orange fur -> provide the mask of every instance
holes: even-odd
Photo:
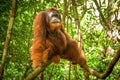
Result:
[[[42,11],[35,17],[34,24],[34,38],[32,47],[33,47],[32,49],[31,58],[33,62],[33,67],[35,68],[39,66],[44,66],[48,61],[53,62],[57,64],[60,62],[60,58],[63,58],[73,62],[73,63],[80,64],[82,66],[86,64],[86,59],[84,53],[81,48],[79,48],[76,41],[75,42],[72,38],[71,39],[67,33],[65,33],[61,20],[60,21],[60,22],[56,24],[50,23],[52,22],[48,22],[48,14],[53,11],[57,11],[58,14],[60,14],[58,10],[54,8],[52,8],[46,11]]]

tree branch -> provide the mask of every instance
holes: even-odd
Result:
[[[98,78],[104,79],[110,75],[115,65],[118,61],[120,57],[120,47],[117,52],[109,64],[104,73],[99,73],[91,68],[87,65],[83,65],[82,68],[87,71],[91,74],[97,77]],[[40,73],[44,71],[44,69],[51,63],[47,63],[44,67],[39,67],[35,69],[32,73],[27,76],[24,80],[34,80],[32,79],[36,78],[36,76],[40,74]]]
[[[97,1],[98,0],[93,0],[96,6],[101,18],[103,23],[104,23],[104,25],[105,29],[109,30],[109,27],[106,26],[109,26],[106,20],[105,19],[104,15],[103,15],[100,7]]]
[[[35,69],[32,73],[27,76],[24,80],[34,80],[32,79],[36,78],[36,76],[37,76],[42,72],[43,72],[48,65],[50,65],[50,62],[46,63],[43,67],[39,67]]]
[[[93,75],[97,77],[98,78],[104,79],[105,78],[108,76],[109,76],[113,69],[115,65],[118,61],[120,57],[120,47],[119,49],[109,64],[104,73],[99,73],[89,67],[90,66],[84,65],[83,68]]]
[[[27,76],[24,80],[32,80],[38,75],[42,72],[44,71],[45,67],[39,67],[35,69],[32,73]]]

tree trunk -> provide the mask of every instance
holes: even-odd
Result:
[[[9,23],[7,33],[5,42],[4,47],[3,53],[2,60],[0,67],[0,80],[2,80],[2,79],[4,72],[5,65],[6,59],[6,57],[8,53],[8,48],[10,41],[11,34],[14,21],[15,17],[15,14],[17,10],[17,0],[14,0],[12,6],[12,10],[11,10]]]

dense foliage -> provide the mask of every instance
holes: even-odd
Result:
[[[62,17],[64,18],[63,23],[65,24],[65,28],[68,33],[75,39],[79,41],[78,37],[81,36],[83,37],[79,39],[83,41],[85,54],[88,60],[88,65],[90,66],[99,72],[104,72],[108,64],[113,57],[115,53],[119,47],[120,33],[120,4],[119,0],[101,0],[99,1],[99,5],[103,15],[104,15],[105,21],[103,20],[99,11],[95,4],[94,0],[75,0],[76,5],[74,6],[77,10],[77,14],[75,12],[74,7],[71,0],[50,0],[52,1],[46,0],[19,0],[17,6],[18,4],[16,16],[14,22],[10,43],[7,57],[3,80],[11,80],[15,79],[16,80],[20,80],[24,79],[27,75],[31,73],[33,70],[31,66],[30,54],[30,50],[32,42],[33,34],[33,20],[38,11],[45,10],[49,8],[56,6],[60,11],[63,16]],[[84,76],[81,67],[79,67],[79,65],[75,66],[66,60],[62,59],[59,65],[56,65],[52,64],[46,68],[47,69],[43,72],[45,80],[69,80],[67,79],[74,80],[84,80]],[[3,52],[6,35],[8,24],[10,12],[12,5],[12,0],[2,0],[4,1],[0,1],[0,49],[0,64],[2,60],[2,54]],[[110,76],[105,79],[107,80],[115,80],[120,79],[120,62],[118,62]],[[78,14],[78,17],[80,26],[79,27],[77,23],[75,17]],[[93,76],[90,75],[90,79],[99,80]],[[106,24],[110,25],[111,28],[106,28]],[[118,19],[115,18],[117,11],[118,13]],[[108,5],[109,1],[113,2]],[[117,36],[117,40],[113,39]],[[114,36],[115,37],[110,37],[110,36]],[[110,31],[110,35],[108,34]]]

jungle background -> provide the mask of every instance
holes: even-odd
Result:
[[[97,71],[101,73],[104,72],[108,64],[111,60],[118,49],[120,45],[120,1],[118,0],[18,0],[16,4],[17,5],[16,10],[14,15],[11,15],[12,8],[12,4],[14,0],[0,0],[0,64],[5,66],[1,67],[0,65],[0,70],[5,69],[0,74],[2,74],[2,80],[22,80],[33,71],[32,65],[32,61],[30,59],[30,49],[32,45],[33,35],[33,21],[36,14],[41,11],[46,10],[52,7],[57,7],[60,11],[62,17],[62,21],[64,25],[66,32],[68,32],[71,37],[80,43],[79,45],[83,48],[88,62],[88,65]],[[79,65],[72,65],[69,61],[62,59],[59,65],[52,64],[48,66],[42,74],[43,75],[39,75],[39,80],[84,80],[84,77],[82,69]],[[112,72],[105,80],[120,80],[120,59],[117,64],[115,66]],[[90,80],[99,80],[99,79],[91,75],[89,77]],[[8,29],[10,31],[7,33]],[[38,78],[35,79],[38,80]]]

